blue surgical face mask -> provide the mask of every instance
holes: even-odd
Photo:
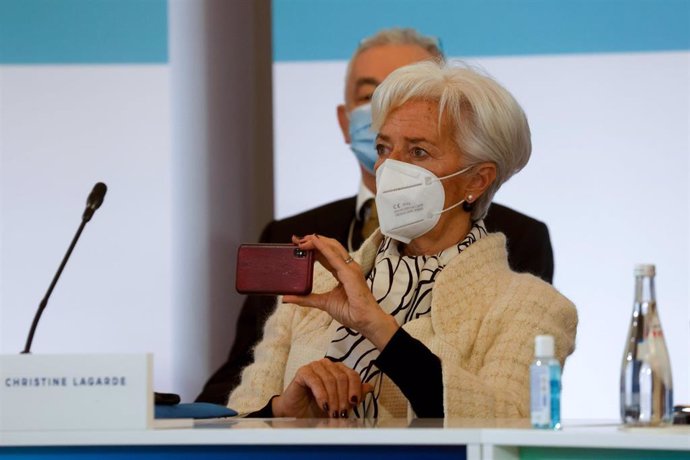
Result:
[[[349,123],[350,147],[361,165],[363,165],[370,173],[374,174],[374,166],[378,158],[378,155],[375,146],[376,133],[371,130],[372,118],[370,103],[356,108],[349,114]]]

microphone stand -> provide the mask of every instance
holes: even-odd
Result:
[[[50,296],[85,226],[91,219],[94,213],[101,205],[107,190],[107,186],[101,182],[97,182],[93,188],[87,199],[86,208],[82,216],[82,221],[62,261],[44,297],[41,301],[32,323],[27,339],[25,347],[21,354],[30,354],[30,351],[36,329],[41,316],[47,305]]]
[[[34,334],[41,316],[47,305],[50,296],[79,238],[88,220],[87,219],[83,219],[66,253],[44,297],[41,301],[38,309],[34,317],[27,339],[25,347],[21,354],[30,354],[30,350],[33,340]]]

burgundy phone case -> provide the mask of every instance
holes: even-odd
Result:
[[[312,291],[313,268],[313,251],[300,250],[296,245],[288,244],[242,244],[238,249],[236,277],[236,289],[239,293],[275,295],[289,294],[302,295],[308,294]]]

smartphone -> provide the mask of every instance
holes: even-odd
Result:
[[[291,244],[242,244],[238,249],[237,258],[236,281],[236,289],[239,293],[248,294],[279,295],[287,294],[300,295],[310,294],[312,287],[314,257],[313,251],[301,250],[298,246]]]

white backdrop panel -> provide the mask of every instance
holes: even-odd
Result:
[[[671,52],[490,58],[469,60],[501,81],[520,101],[530,120],[533,138],[533,155],[527,167],[500,190],[495,199],[549,224],[556,262],[555,286],[578,305],[580,319],[576,352],[568,361],[564,374],[563,413],[564,418],[617,418],[619,369],[632,306],[632,266],[639,262],[657,263],[657,291],[662,322],[672,361],[677,402],[690,402],[690,329],[689,262],[690,168],[688,160],[690,149],[690,52]],[[346,64],[342,62],[279,62],[274,64],[275,172],[276,218],[284,217],[356,192],[359,172],[355,159],[341,138],[334,107],[341,102]]]
[[[34,353],[85,352],[153,352],[155,356],[155,385],[160,391],[172,390],[171,374],[172,316],[170,309],[170,223],[171,219],[169,71],[167,65],[105,66],[70,66],[0,66],[0,217],[2,270],[0,276],[0,353],[13,353],[22,350],[31,319],[80,221],[87,195],[96,181],[104,181],[109,188],[103,205],[87,226],[55,290],[35,337]]]

